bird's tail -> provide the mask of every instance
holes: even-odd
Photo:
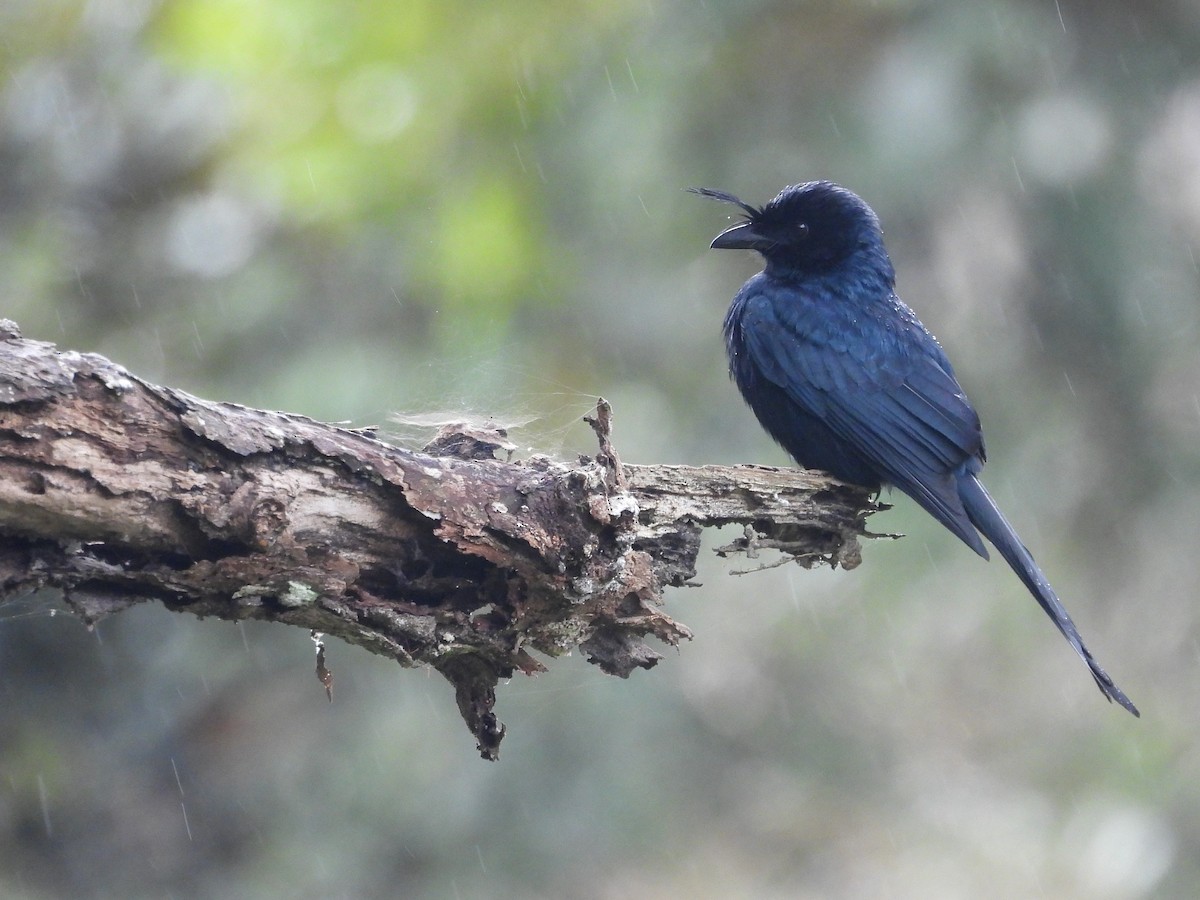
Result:
[[[958,493],[969,519],[1003,556],[1063,635],[1088,666],[1100,690],[1110,701],[1114,700],[1134,715],[1140,716],[1139,711],[1095,660],[1084,644],[1071,618],[1030,553],[983,486],[971,472],[963,472],[957,476]]]

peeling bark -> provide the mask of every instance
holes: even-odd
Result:
[[[70,608],[90,623],[137,602],[157,601],[176,611],[235,620],[253,618],[302,626],[395,659],[405,666],[431,665],[455,686],[458,706],[484,758],[495,759],[505,730],[494,714],[496,684],[500,678],[546,671],[533,652],[553,658],[577,646],[603,671],[623,677],[662,658],[646,638],[674,646],[691,633],[661,610],[664,588],[686,586],[694,576],[702,527],[738,523],[746,534],[718,552],[724,555],[774,549],[802,564],[858,565],[864,517],[878,508],[862,490],[804,470],[757,467],[626,466],[612,447],[609,405],[601,400],[592,420],[602,452],[569,465],[542,456],[513,462],[493,458],[510,447],[501,431],[449,426],[421,453],[385,444],[368,431],[339,428],[298,416],[213,402],[145,382],[105,358],[22,339],[13,323],[0,320],[0,602],[45,586],[61,590]],[[323,655],[317,671],[332,690]]]

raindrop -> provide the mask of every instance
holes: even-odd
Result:
[[[172,768],[180,795],[183,796],[184,792],[176,762],[172,756],[170,760]]]
[[[1146,327],[1148,324],[1144,308],[1140,296],[1134,294],[1130,296],[1130,301],[1133,305],[1138,315],[1139,320],[1143,327]]]
[[[180,805],[186,833],[190,842],[193,838],[186,810],[185,802],[181,801]]]
[[[1019,167],[1015,156],[1010,157],[1012,165],[1019,189],[1022,193],[1026,192],[1026,188],[1022,179]]]
[[[50,817],[47,791],[43,776],[40,772],[37,777],[39,800],[43,819],[44,827],[47,837],[53,837],[53,829]]]

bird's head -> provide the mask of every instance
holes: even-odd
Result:
[[[879,221],[873,210],[853,192],[829,181],[814,181],[787,187],[761,208],[752,206],[727,193],[709,189],[692,189],[696,193],[738,206],[745,214],[744,220],[718,235],[710,245],[715,249],[751,249],[763,254],[769,268],[805,275],[826,272],[845,263],[856,255],[873,265],[892,269],[883,246]]]

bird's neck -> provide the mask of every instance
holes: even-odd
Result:
[[[767,259],[763,274],[772,279],[798,287],[820,287],[833,292],[853,292],[859,295],[887,296],[894,290],[895,275],[891,260],[883,249],[864,248],[847,258],[825,268],[814,270],[811,265],[799,266],[780,259]]]

